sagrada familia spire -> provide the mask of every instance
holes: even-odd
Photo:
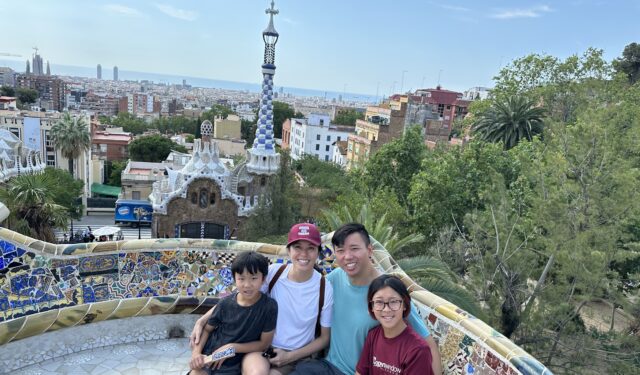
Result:
[[[262,34],[265,45],[264,60],[262,67],[263,76],[261,105],[259,111],[256,134],[252,149],[248,150],[248,162],[247,166],[248,172],[261,175],[270,175],[275,173],[279,168],[280,160],[280,156],[275,150],[273,118],[273,78],[275,74],[275,46],[278,40],[279,35],[274,26],[273,20],[273,16],[280,12],[274,8],[274,1],[271,1],[271,7],[264,12],[270,15],[269,24]]]

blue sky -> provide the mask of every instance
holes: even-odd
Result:
[[[499,1],[357,0],[276,0],[276,7],[281,13],[275,17],[275,25],[280,34],[276,55],[276,85],[324,90],[386,95],[392,90],[396,91],[435,86],[439,76],[443,88],[462,90],[475,86],[491,86],[493,77],[501,66],[516,58],[532,53],[546,53],[563,58],[584,51],[590,46],[603,49],[608,60],[619,57],[625,45],[640,41],[640,30],[637,26],[640,4],[638,0]],[[261,34],[269,20],[264,11],[269,5],[268,0],[156,0],[101,1],[73,0],[0,0],[0,28],[3,32],[0,52],[19,54],[25,59],[32,54],[31,47],[38,46],[43,58],[57,64],[84,66],[102,65],[105,77],[115,64],[122,70],[139,71],[259,83],[263,49]],[[1,58],[19,60],[16,56]]]

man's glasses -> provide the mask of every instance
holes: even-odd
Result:
[[[403,303],[403,300],[399,300],[397,299],[395,300],[390,300],[389,302],[385,302],[381,300],[376,300],[370,301],[370,302],[374,311],[383,311],[386,305],[387,306],[388,306],[391,311],[396,311],[400,309]]]

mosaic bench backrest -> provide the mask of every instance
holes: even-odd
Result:
[[[68,245],[47,244],[0,227],[0,345],[57,329],[107,320],[157,314],[202,313],[219,298],[229,294],[234,289],[230,265],[236,254],[243,251],[257,251],[269,257],[272,262],[286,262],[286,250],[282,246],[234,241],[214,240],[172,239],[139,240]],[[552,374],[542,364],[489,326],[452,304],[416,285],[399,267],[383,247],[374,240],[374,261],[381,270],[398,274],[409,287],[414,303],[439,344],[446,374]],[[322,267],[329,273],[332,268],[332,250],[325,245]],[[330,243],[330,234],[323,237],[325,244]]]

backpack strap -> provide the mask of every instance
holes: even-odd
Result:
[[[316,323],[315,338],[320,337],[321,331],[321,327],[320,322],[322,310],[324,304],[325,290],[325,283],[326,283],[324,275],[321,274],[320,288],[319,301],[318,314]]]
[[[285,263],[281,265],[281,266],[276,273],[270,282],[268,286],[268,293],[270,294],[275,284],[286,268],[287,266],[287,264]]]

